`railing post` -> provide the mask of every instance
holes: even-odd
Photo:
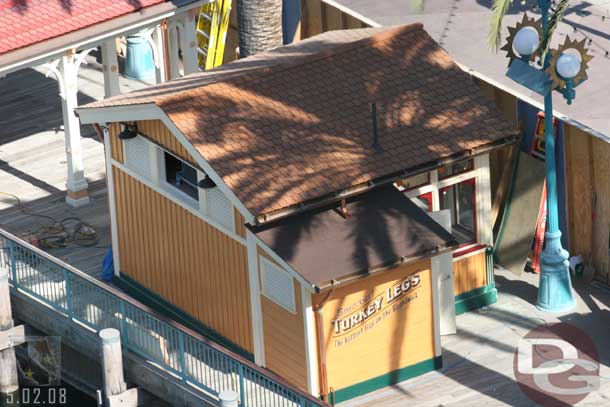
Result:
[[[239,393],[240,403],[242,407],[246,406],[245,405],[245,396],[244,375],[244,366],[240,363],[238,363],[239,386]]]
[[[16,264],[15,253],[15,243],[11,240],[9,238],[9,253],[10,261],[11,273],[11,277],[13,281],[13,283],[16,287],[18,285],[17,276]]]
[[[129,337],[127,329],[126,319],[126,317],[127,319],[125,302],[122,300],[120,300],[120,312],[121,316],[120,323],[121,335],[122,341],[125,347],[128,348],[129,346]]]
[[[67,312],[69,319],[72,319],[72,296],[70,283],[69,274],[68,270],[64,269],[63,269],[65,281],[66,295],[66,304]]]
[[[182,331],[178,331],[179,351],[180,364],[181,368],[182,378],[183,382],[186,382],[188,373],[186,369],[186,365],[184,347],[184,334]]]

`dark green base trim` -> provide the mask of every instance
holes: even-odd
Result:
[[[158,295],[123,273],[120,277],[114,276],[112,282],[121,289],[139,301],[169,318],[176,321],[194,331],[254,362],[254,356],[250,353],[212,329],[206,326],[197,320]]]
[[[365,381],[342,389],[336,390],[328,396],[331,405],[338,403],[366,394],[384,387],[390,386],[434,370],[442,368],[442,357],[438,356],[421,362],[414,365],[408,366]]]
[[[455,311],[457,315],[483,307],[497,302],[497,289],[495,288],[495,284],[490,284],[459,295],[455,297]]]

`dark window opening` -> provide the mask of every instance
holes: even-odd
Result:
[[[438,179],[444,179],[466,172],[473,170],[473,160],[469,159],[469,160],[460,161],[446,166],[438,169]]]
[[[164,156],[166,180],[168,183],[188,195],[193,199],[198,200],[197,173],[196,169],[183,161],[164,151]]]
[[[441,189],[439,196],[440,209],[449,209],[451,214],[452,226],[452,232],[460,244],[471,243],[475,242],[476,236],[476,210],[475,179],[470,179],[454,185]]]

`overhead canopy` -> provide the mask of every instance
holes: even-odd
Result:
[[[252,230],[263,242],[313,285],[322,287],[332,280],[339,280],[347,277],[365,274],[370,270],[394,264],[402,260],[427,256],[434,251],[447,249],[457,244],[454,237],[394,187],[389,185],[355,197],[346,204],[349,217],[345,218],[339,211],[337,206],[323,208],[318,210],[290,217]]]
[[[178,9],[188,6],[194,7],[207,1],[197,0],[74,0],[69,1],[53,0],[0,0],[0,74],[6,73],[45,62],[68,49],[83,47],[87,45],[95,45],[106,37],[113,38],[129,30],[136,30],[161,19],[172,15]]]

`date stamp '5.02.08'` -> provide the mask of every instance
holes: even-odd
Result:
[[[16,362],[11,374],[17,376],[18,390],[2,396],[0,403],[1,407],[54,406],[69,406],[70,391],[62,385],[61,376],[61,338],[56,336],[28,336],[19,338],[11,338],[20,345],[14,347],[16,358]]]

